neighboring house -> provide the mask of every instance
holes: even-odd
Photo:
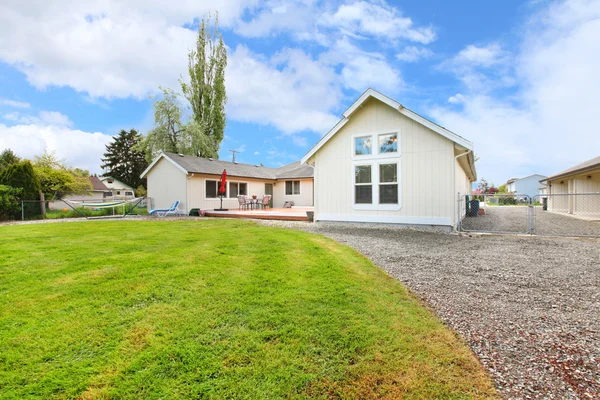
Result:
[[[152,208],[168,208],[174,201],[179,200],[182,208],[187,214],[193,208],[208,210],[219,208],[221,203],[218,193],[219,181],[223,170],[227,170],[227,190],[223,200],[223,208],[238,209],[238,195],[256,196],[261,199],[266,194],[272,195],[273,207],[281,208],[288,200],[296,206],[313,206],[313,168],[296,162],[279,168],[271,168],[263,166],[230,162],[215,159],[181,155],[173,153],[161,153],[140,176],[147,178],[148,193]]]
[[[302,164],[314,165],[315,193],[315,220],[390,223],[452,227],[457,224],[458,205],[457,196],[471,193],[471,184],[477,180],[472,143],[465,139],[407,109],[397,102],[372,89],[368,89],[343,115],[342,119],[302,158]]]
[[[548,210],[561,213],[576,214],[585,214],[587,213],[596,214],[600,213],[600,156],[589,160],[546,178],[540,181],[546,183],[548,198]],[[590,195],[584,195],[587,193],[594,193]],[[575,196],[567,196],[572,193]]]
[[[64,197],[65,200],[70,200],[90,202],[99,202],[103,201],[107,198],[112,198],[112,193],[101,180],[102,179],[95,176],[90,176],[89,178],[92,188],[92,189],[88,194],[80,195],[69,195]],[[49,203],[49,209],[62,209],[68,206],[62,201],[53,201]]]
[[[120,199],[131,199],[135,197],[134,189],[130,186],[110,176],[102,177],[99,178],[103,185],[106,187],[105,198]]]
[[[546,178],[546,176],[537,174],[534,174],[529,176],[521,178],[515,178],[509,179],[506,183],[507,192],[520,195],[526,195],[531,198],[536,195],[541,194],[540,189],[540,181]]]

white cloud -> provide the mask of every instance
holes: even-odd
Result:
[[[476,151],[482,158],[477,164],[479,175],[498,184],[510,177],[527,175],[532,173],[551,174],[596,156],[600,147],[600,136],[595,128],[597,121],[597,95],[600,91],[600,79],[597,72],[600,68],[600,54],[597,50],[597,39],[600,35],[600,3],[575,0],[554,4],[547,10],[535,15],[527,24],[520,51],[510,62],[515,64],[515,73],[519,80],[519,87],[516,92],[502,97],[493,97],[485,89],[469,90],[462,98],[462,111],[444,107],[431,109],[431,114],[444,125],[475,142]],[[495,57],[483,57],[488,65]]]
[[[299,147],[306,147],[307,145],[307,139],[306,137],[294,136],[292,138],[293,144]]]
[[[312,59],[312,57],[299,50],[287,49],[269,59],[253,53],[247,47],[239,45],[230,55],[227,69],[228,89],[228,117],[236,120],[262,124],[269,123],[287,134],[305,130],[312,130],[318,132],[326,132],[339,119],[327,111],[338,105],[342,97],[341,89],[334,84],[336,77],[333,69]]]
[[[402,52],[397,54],[396,57],[398,60],[408,62],[415,62],[419,60],[431,57],[433,53],[430,49],[424,48],[418,48],[414,46],[406,46]]]
[[[452,104],[459,104],[464,103],[465,99],[463,95],[460,93],[455,94],[457,95],[451,96],[448,100],[448,102]]]
[[[434,30],[430,27],[415,27],[411,18],[402,16],[396,8],[389,6],[383,2],[376,4],[363,1],[359,1],[351,4],[343,4],[333,13],[325,13],[321,20],[323,24],[344,29],[357,35],[371,35],[385,40],[404,39],[424,44],[427,44],[435,40],[436,36]]]
[[[0,98],[0,105],[1,105],[13,108],[30,108],[30,103],[26,102],[17,101],[8,99],[4,99]]]
[[[88,170],[92,173],[100,173],[101,158],[107,144],[112,140],[111,136],[97,132],[93,133],[73,130],[65,126],[61,126],[38,124],[7,126],[0,123],[0,149],[11,148],[19,157],[30,158],[43,154],[44,150],[55,151],[58,157],[67,161],[70,165]]]
[[[157,0],[120,2],[115,0],[79,2],[75,3],[65,0],[50,1],[22,2],[15,1],[1,2],[0,7],[0,59],[14,66],[26,74],[28,81],[37,88],[43,89],[49,86],[68,86],[96,97],[134,97],[141,98],[157,90],[158,85],[176,86],[178,76],[185,72],[188,51],[194,43],[196,32],[181,26],[215,9],[213,4],[200,1],[180,1],[174,4]],[[220,22],[224,26],[231,25],[245,7],[253,4],[255,0],[235,0],[222,3],[219,7]]]
[[[259,155],[262,154],[258,151],[256,151],[252,154],[257,155]]]
[[[67,116],[59,112],[53,111],[40,111],[38,115],[23,114],[15,111],[2,115],[3,120],[24,124],[37,124],[52,125],[68,127],[72,126],[72,123]]]

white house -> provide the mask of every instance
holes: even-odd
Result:
[[[540,181],[546,178],[546,176],[538,174],[534,174],[521,178],[513,178],[509,179],[506,183],[506,189],[508,193],[513,193],[519,195],[526,195],[533,199],[533,196],[543,193],[540,190]]]
[[[411,111],[392,99],[369,88],[344,114],[341,120],[302,158],[301,163],[314,166],[315,207],[315,220],[390,223],[436,226],[450,228],[456,225],[458,212],[457,195],[471,193],[471,183],[477,180],[473,151],[473,143]]]
[[[114,199],[129,199],[134,198],[134,189],[130,186],[110,176],[107,176],[99,178],[101,182],[106,188],[106,193],[104,197],[111,197]],[[108,195],[112,192],[112,196]]]
[[[152,208],[169,208],[176,200],[180,201],[180,207],[188,213],[193,208],[207,210],[218,209],[221,203],[217,193],[219,181],[223,170],[227,170],[227,189],[223,201],[223,208],[238,209],[238,195],[256,195],[259,199],[266,194],[272,195],[273,208],[282,208],[286,202],[290,202],[295,206],[309,207],[313,205],[313,168],[296,162],[279,168],[271,168],[260,165],[255,165],[229,162],[215,159],[181,155],[173,153],[161,153],[140,176],[147,178],[148,195]]]

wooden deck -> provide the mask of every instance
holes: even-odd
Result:
[[[227,211],[206,210],[205,215],[209,217],[239,218],[246,219],[258,219],[277,220],[300,221],[308,221],[306,211],[312,211],[315,209],[306,207],[308,208],[276,208],[264,210],[246,210],[230,209]]]

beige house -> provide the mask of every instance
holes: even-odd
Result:
[[[238,209],[238,195],[256,196],[261,199],[265,194],[272,195],[273,208],[282,208],[287,201],[297,207],[311,207],[313,203],[313,168],[296,162],[279,168],[271,168],[259,165],[236,163],[207,158],[180,155],[173,153],[161,153],[141,175],[147,178],[148,193],[151,208],[169,208],[175,201],[180,200],[180,208],[188,213],[192,209],[212,210],[220,207],[221,201],[217,194],[220,177],[223,170],[227,170],[227,189],[223,201],[223,208]]]
[[[99,177],[100,182],[106,187],[105,193],[103,197],[117,200],[118,199],[131,199],[135,197],[134,189],[130,186],[110,176]]]
[[[600,215],[600,156],[598,156],[540,181],[546,184],[546,192],[548,199],[548,210],[553,212],[585,216],[587,214],[596,215]]]
[[[343,115],[342,119],[302,158],[301,163],[314,166],[315,207],[315,220],[389,223],[436,226],[449,228],[456,226],[458,210],[457,196],[471,193],[471,185],[476,179],[473,151],[473,143],[409,110],[390,98],[369,88]]]

